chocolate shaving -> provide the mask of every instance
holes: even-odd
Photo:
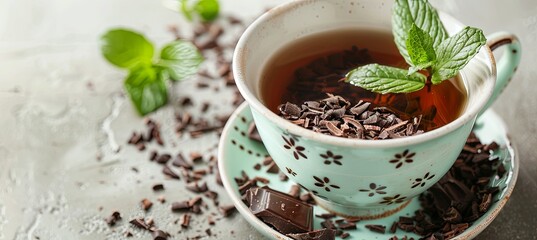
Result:
[[[141,202],[142,209],[145,211],[147,211],[151,208],[153,204],[150,200],[146,199],[143,199]]]
[[[233,205],[225,205],[227,206],[222,206],[218,208],[220,212],[224,217],[228,217],[232,215],[231,214],[235,212],[236,210],[235,206]]]
[[[186,185],[186,189],[187,189],[195,193],[202,193],[207,191],[208,189],[207,185],[204,181],[201,185],[197,182],[193,182],[191,183]]]
[[[192,165],[189,164],[185,159],[181,153],[179,153],[176,158],[172,163],[172,165],[177,166],[175,167],[180,167],[184,168],[188,170],[192,170],[193,169]]]
[[[415,117],[408,120],[403,120],[394,114],[394,111],[384,107],[377,107],[369,110],[371,103],[362,101],[352,107],[349,101],[340,96],[329,94],[327,98],[317,101],[308,101],[299,106],[288,102],[279,106],[278,108],[280,116],[299,126],[321,133],[329,135],[347,138],[370,139],[389,139],[415,135],[423,132],[417,128],[421,121],[421,116]]]
[[[122,219],[120,213],[118,211],[114,211],[110,216],[105,219],[106,223],[110,226],[114,226],[116,223],[118,221]]]
[[[152,231],[152,236],[154,240],[167,240],[170,235],[167,233],[161,230],[157,230],[159,229]]]
[[[176,179],[180,179],[179,175],[176,174],[170,167],[166,166],[164,166],[162,172],[165,175],[171,178]]]
[[[365,225],[365,227],[371,231],[380,233],[384,234],[386,229],[386,227],[382,225],[376,225],[368,224],[370,225]]]
[[[149,225],[148,226],[143,218],[137,218],[132,220],[128,223],[130,223],[135,226],[142,229],[148,230],[150,228]]]
[[[191,215],[189,214],[186,214],[182,215],[182,216],[180,220],[180,225],[184,228],[188,228],[190,223]]]

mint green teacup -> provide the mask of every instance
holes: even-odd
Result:
[[[467,105],[461,116],[454,121],[440,128],[420,135],[399,139],[373,141],[339,138],[325,135],[301,128],[281,118],[264,106],[259,97],[261,74],[264,66],[276,50],[297,39],[319,32],[351,27],[362,28],[382,28],[391,31],[391,1],[365,0],[309,0],[290,2],[270,10],[251,25],[240,39],[233,60],[233,69],[237,85],[242,95],[250,105],[254,119],[267,150],[288,177],[313,193],[318,204],[328,210],[339,215],[364,218],[376,218],[386,216],[404,207],[409,200],[426,190],[442,177],[454,163],[474,125],[477,118],[499,94],[513,74],[520,59],[520,45],[514,36],[504,33],[488,36],[489,42],[460,73],[468,93]],[[457,33],[464,25],[448,15],[439,13],[449,34]],[[490,50],[507,43],[507,49],[498,65],[498,75],[496,75],[496,63]]]

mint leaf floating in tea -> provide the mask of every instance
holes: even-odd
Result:
[[[204,58],[198,50],[192,43],[182,40],[178,40],[168,44],[162,49],[161,54],[161,58],[157,65],[163,66],[169,74],[172,80],[177,81],[194,74],[197,72],[197,67],[203,62]]]
[[[180,5],[180,10],[186,18],[191,22],[194,18],[194,14],[199,15],[202,20],[207,22],[215,20],[218,17],[220,8],[218,0],[200,0],[196,2],[193,6],[189,6],[189,0],[181,0]]]
[[[168,44],[162,49],[160,59],[153,61],[154,47],[143,35],[127,29],[113,29],[104,34],[101,38],[102,42],[101,50],[105,58],[112,64],[118,67],[128,69],[129,73],[124,82],[124,86],[138,112],[143,116],[153,111],[166,104],[168,96],[167,97],[166,80],[171,79],[177,81],[196,73],[199,64],[203,61],[203,57],[192,43],[180,40],[174,41]]]
[[[441,22],[436,11],[427,0],[396,0],[393,10],[392,25],[392,30],[395,42],[401,55],[410,66],[407,72],[403,69],[372,64],[360,67],[350,71],[345,78],[347,82],[371,91],[381,93],[408,93],[420,90],[427,85],[429,91],[432,84],[438,84],[457,75],[458,71],[464,68],[486,42],[486,38],[481,30],[470,27],[465,28],[455,35],[448,38],[447,32]],[[417,72],[425,69],[427,75]],[[401,73],[406,72],[406,77]],[[419,82],[424,79],[424,82]]]
[[[351,71],[347,76],[347,81],[353,84],[368,90],[380,93],[403,93],[416,91],[421,89],[425,86],[426,78],[423,74],[415,73],[408,75],[408,71],[403,69],[375,64],[370,64]]]
[[[433,68],[432,80],[433,84],[437,84],[444,80],[455,76],[459,70],[461,70],[478,52],[479,48],[486,43],[486,39],[483,34],[482,30],[470,27],[467,27],[455,35],[447,39],[440,44],[437,49],[438,59]]]

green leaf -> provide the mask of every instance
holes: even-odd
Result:
[[[425,86],[426,78],[422,73],[414,73],[407,76],[407,70],[386,66],[375,64],[368,64],[370,65],[363,66],[353,70],[347,74],[346,81],[352,84],[374,92],[385,94],[386,93],[406,93],[420,90]]]
[[[180,5],[180,10],[187,19],[188,21],[192,21],[193,19],[192,13],[193,11],[188,5],[188,0],[181,0]]]
[[[177,81],[196,73],[199,65],[203,62],[204,58],[198,50],[192,43],[186,41],[178,40],[168,44],[162,49],[161,54],[161,60],[159,61],[159,65],[165,67],[169,74],[171,79]]]
[[[460,70],[464,68],[473,57],[478,53],[480,48],[486,43],[486,39],[482,31],[482,30],[470,27],[466,27],[455,35],[447,39],[438,46],[437,51],[437,63],[433,66],[432,83],[437,84],[446,79],[454,77]]]
[[[195,6],[194,9],[201,17],[204,21],[212,21],[218,17],[219,11],[219,4],[217,0],[199,0]]]
[[[413,66],[418,70],[422,70],[424,66],[429,67],[436,59],[436,55],[435,51],[433,47],[433,43],[432,39],[429,35],[414,24],[413,24],[408,34],[408,37],[406,41],[406,45],[408,52],[410,58]]]
[[[101,51],[105,58],[111,63],[119,67],[131,69],[140,65],[150,65],[151,63],[154,51],[153,45],[141,34],[125,29],[115,29],[109,31],[101,37]]]
[[[395,40],[395,42],[402,56],[404,57],[408,64],[413,64],[409,56],[406,46],[407,34],[414,24],[432,37],[434,47],[438,46],[448,35],[441,22],[435,9],[431,6],[427,0],[395,0],[395,4],[393,9],[392,24],[392,30]]]
[[[132,70],[125,80],[124,85],[126,90],[130,96],[131,100],[139,113],[139,114],[144,115],[154,111],[167,103],[167,91],[165,81],[165,73],[160,68],[143,66]]]

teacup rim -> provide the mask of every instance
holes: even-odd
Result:
[[[250,90],[246,84],[244,74],[245,62],[243,54],[244,48],[248,40],[253,34],[260,24],[272,18],[285,13],[304,3],[297,1],[291,1],[277,6],[264,13],[251,24],[247,28],[240,38],[233,53],[233,63],[232,68],[237,88],[249,106],[289,133],[301,137],[314,140],[322,143],[340,146],[359,148],[390,148],[401,147],[433,140],[439,137],[446,135],[473,120],[475,120],[486,104],[491,97],[494,89],[496,78],[496,64],[494,56],[491,49],[485,44],[481,49],[479,54],[484,50],[490,64],[487,64],[492,76],[490,77],[494,84],[489,84],[483,95],[483,97],[477,100],[475,104],[467,106],[464,112],[457,118],[453,121],[441,127],[418,135],[394,139],[376,140],[353,139],[333,136],[315,132],[298,126],[279,116],[264,105]],[[447,13],[437,10],[441,20],[462,29],[465,25]],[[475,58],[470,61],[476,61]]]

